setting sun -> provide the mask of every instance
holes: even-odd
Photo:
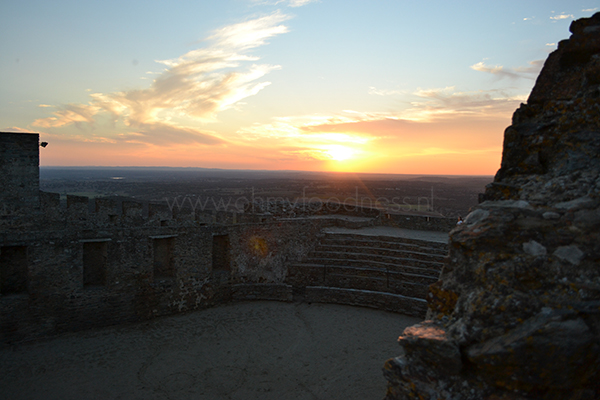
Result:
[[[339,161],[345,161],[355,156],[356,152],[354,149],[345,146],[339,145],[329,145],[326,150],[327,154],[331,157],[332,160]]]

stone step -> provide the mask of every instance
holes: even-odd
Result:
[[[419,295],[425,296],[428,286],[436,282],[439,275],[426,275],[396,271],[379,268],[357,267],[337,265],[309,264],[297,263],[289,266],[287,282],[293,285],[300,286],[315,284],[327,284],[328,286],[353,287],[364,289],[403,293],[417,291]]]
[[[350,251],[370,253],[377,252],[381,254],[389,254],[408,253],[421,254],[441,259],[447,256],[448,252],[447,250],[441,250],[434,248],[409,245],[405,246],[395,243],[381,243],[355,242],[350,244],[341,242],[323,241],[317,245],[315,249],[321,249],[325,250],[330,249],[334,251]]]
[[[403,273],[416,274],[438,278],[443,267],[442,263],[427,262],[419,260],[397,258],[386,262],[363,258],[312,257],[308,257],[304,262],[311,264],[315,264],[336,266],[347,266],[357,268],[377,268],[387,270],[395,271]]]
[[[325,275],[328,276],[338,276],[342,275],[347,276],[352,276],[373,278],[382,279],[387,281],[387,272],[385,269],[377,268],[353,267],[349,266],[333,265],[325,265],[326,272]]]
[[[378,291],[383,292],[391,292],[388,288],[388,282],[387,277],[376,277],[365,275],[353,275],[348,273],[340,274],[330,274],[328,273],[325,278],[324,285],[332,287]]]
[[[443,264],[445,260],[445,256],[434,254],[430,254],[418,252],[388,249],[360,247],[351,247],[337,246],[333,247],[321,246],[319,246],[307,256],[312,257],[333,257],[343,259],[352,259],[359,258],[385,262],[396,262],[393,260],[416,260]]]
[[[365,277],[408,282],[413,284],[430,285],[438,280],[438,276],[420,274],[395,271],[391,271],[386,269],[376,268],[359,268],[350,266],[336,265],[326,265],[325,277],[332,276],[330,275],[337,276],[343,275],[350,276],[360,276]]]
[[[412,283],[404,281],[396,281],[389,279],[388,284],[387,292],[410,296],[416,298],[422,299],[426,299],[429,289],[429,285],[419,284]]]
[[[326,234],[317,246],[302,262],[289,265],[286,283],[290,284],[303,293],[309,301],[312,295],[330,302],[339,302],[343,304],[372,305],[393,311],[412,309],[415,315],[423,316],[426,308],[426,298],[429,286],[438,280],[448,252],[448,244],[396,237],[385,237],[348,234]],[[394,300],[401,302],[394,305]]]
[[[438,281],[439,279],[439,273],[435,276],[426,276],[417,274],[413,274],[395,271],[388,271],[388,287],[402,286],[404,284],[410,285],[417,284],[428,287],[430,285]]]
[[[420,298],[425,298],[429,285],[435,283],[438,279],[416,275],[398,274],[368,269],[360,269],[345,267],[326,267],[325,283],[328,286],[372,290],[407,295]]]
[[[449,245],[446,243],[400,237],[384,236],[371,236],[355,234],[340,234],[326,233],[322,240],[322,243],[332,243],[336,242],[339,244],[353,246],[363,246],[365,245],[370,246],[374,244],[380,245],[377,247],[394,247],[399,245],[405,247],[414,246],[424,248],[434,249],[442,254],[446,253]]]
[[[424,319],[427,308],[427,304],[424,299],[377,291],[319,286],[307,286],[305,294],[306,301],[311,302],[333,303],[342,304],[371,307],[383,310],[400,313]]]
[[[443,251],[437,248],[408,245],[405,246],[397,243],[393,243],[393,246],[384,247],[374,243],[359,243],[359,242],[349,245],[335,241],[330,241],[317,244],[316,249],[320,250],[343,251],[347,251],[351,250],[357,252],[391,255],[398,254],[408,254],[423,255],[441,260],[443,260],[447,255],[447,250]]]

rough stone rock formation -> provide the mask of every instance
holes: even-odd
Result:
[[[560,42],[557,50],[549,56],[527,102],[514,112],[511,126],[506,129],[501,168],[482,197],[482,201],[451,234],[449,256],[440,281],[430,287],[428,320],[405,330],[399,341],[405,354],[385,362],[384,373],[389,382],[386,400],[413,399],[600,399],[600,13],[572,22],[570,39]]]

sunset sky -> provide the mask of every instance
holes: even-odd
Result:
[[[500,166],[503,134],[515,109],[526,100],[544,61],[560,40],[570,37],[568,28],[573,19],[590,16],[600,8],[597,0],[540,1],[279,0],[111,1],[18,1],[2,1],[0,14],[0,131],[38,132],[49,145],[40,151],[41,166],[159,166],[245,169],[337,171],[391,173],[493,175]]]

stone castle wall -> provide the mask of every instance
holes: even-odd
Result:
[[[1,134],[4,155],[11,155],[12,164],[3,163],[1,174],[7,187],[3,200],[12,206],[0,212],[0,344],[46,337],[65,332],[137,321],[210,307],[223,302],[258,299],[292,301],[295,293],[301,292],[306,300],[371,306],[415,314],[411,307],[417,301],[420,311],[425,300],[407,300],[405,309],[401,304],[387,304],[402,296],[363,290],[351,290],[333,275],[319,286],[305,289],[309,284],[290,276],[290,267],[304,259],[316,246],[325,227],[358,228],[382,223],[380,210],[357,210],[355,215],[320,215],[301,218],[278,218],[274,215],[250,214],[212,210],[203,212],[189,208],[139,202],[132,199],[119,200],[68,195],[62,202],[59,194],[38,191],[38,134]],[[414,217],[422,224],[431,224],[425,217]]]
[[[324,227],[345,227],[358,221],[335,218],[311,218],[255,223],[220,224],[199,222],[189,214],[179,214],[180,220],[173,219],[167,206],[149,204],[147,215],[143,215],[142,204],[133,201],[122,204],[120,214],[114,201],[95,199],[93,208],[82,196],[67,196],[67,208],[61,208],[58,194],[41,192],[41,211],[35,224],[29,218],[9,220],[0,233],[0,344],[46,337],[65,332],[138,321],[205,308],[224,302],[259,299],[291,301],[298,290],[307,301],[339,303],[370,306],[416,315],[412,309],[416,300],[404,299],[405,303],[390,304],[403,296],[360,290],[342,290],[336,287],[348,287],[343,277],[331,276],[324,287],[312,287],[314,282],[299,282],[296,276],[290,277],[290,267],[304,259],[317,245]]]
[[[1,235],[3,264],[15,264],[20,258],[19,250],[24,256],[26,285],[7,284],[5,275],[0,296],[0,321],[2,342],[12,341],[45,336],[67,331],[134,321],[207,307],[229,299],[232,285],[253,282],[278,284],[283,282],[286,273],[285,262],[302,256],[302,250],[310,248],[310,241],[301,238],[313,238],[318,230],[316,223],[266,224],[249,228],[241,225],[224,227],[109,227],[103,229],[61,230],[43,231]],[[215,238],[225,239],[224,248],[215,247]],[[224,262],[213,259],[217,251],[223,252]]]

